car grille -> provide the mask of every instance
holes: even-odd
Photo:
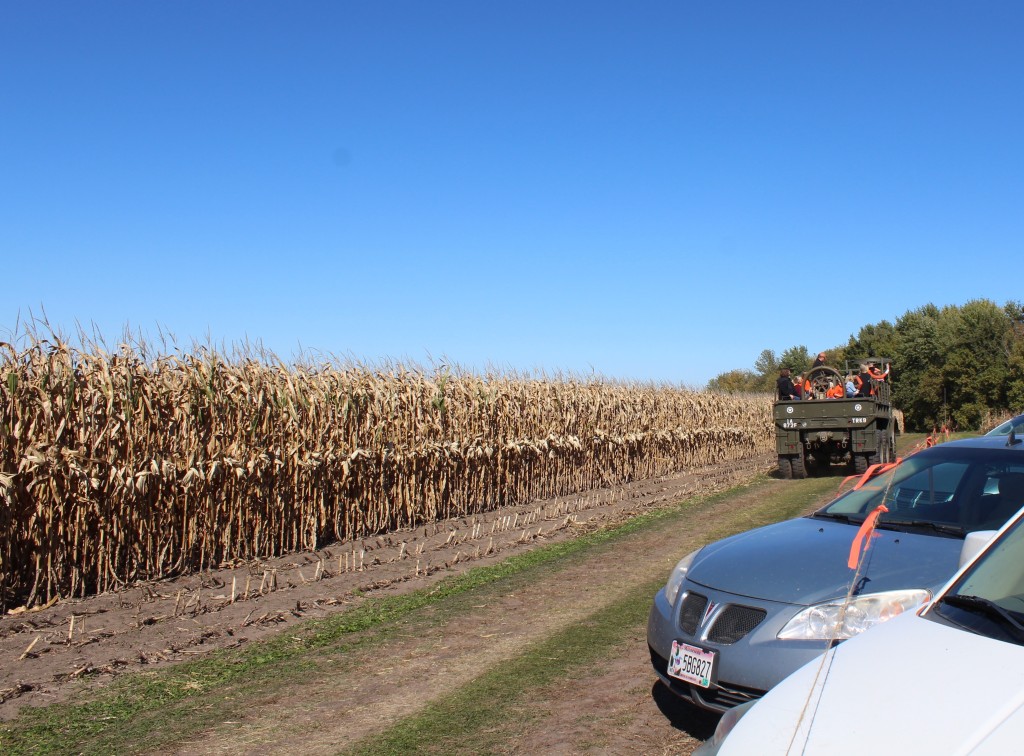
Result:
[[[699,626],[708,602],[707,597],[694,593],[688,593],[684,598],[680,611],[679,626],[686,633],[691,636],[694,636]]]
[[[742,638],[757,626],[766,616],[766,610],[739,605],[730,605],[724,609],[715,622],[708,636],[708,640],[715,643],[728,644],[734,643]]]
[[[727,709],[762,697],[766,692],[740,686],[727,686],[720,683],[717,688],[709,689],[699,688],[695,686],[689,686],[689,694],[696,704],[718,709]]]

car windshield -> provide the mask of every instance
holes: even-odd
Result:
[[[1024,454],[1001,448],[980,448],[947,444],[913,455],[891,470],[870,480],[860,489],[849,492],[815,513],[814,517],[860,522],[879,505],[884,503],[889,511],[879,517],[878,528],[920,530],[942,535],[962,537],[966,532],[998,528],[1024,505]]]
[[[1020,415],[1009,420],[1001,424],[986,434],[989,436],[1004,436],[1008,435],[1012,429],[1018,435],[1024,435],[1024,415]]]
[[[997,639],[1024,645],[1024,521],[1019,520],[1004,533],[1000,540],[964,573],[951,588],[936,601],[929,612],[965,629]]]

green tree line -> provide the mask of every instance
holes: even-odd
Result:
[[[840,370],[854,369],[867,357],[890,358],[894,405],[903,411],[909,429],[925,430],[946,424],[963,430],[982,428],[994,418],[1024,412],[1024,303],[1012,301],[1001,307],[988,299],[976,299],[965,304],[940,307],[930,304],[906,312],[893,323],[886,320],[864,326],[844,344],[825,349],[827,364]],[[727,392],[773,392],[780,368],[789,367],[795,375],[807,371],[818,352],[808,352],[806,345],[795,345],[777,354],[771,349],[762,350],[751,368],[723,372],[708,382],[708,390]]]

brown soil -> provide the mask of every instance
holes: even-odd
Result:
[[[302,620],[344,610],[359,601],[356,591],[371,595],[418,588],[469,567],[499,560],[540,543],[566,539],[693,495],[720,491],[770,470],[774,458],[760,457],[581,495],[520,506],[279,559],[218,570],[177,580],[142,585],[80,601],[64,601],[38,611],[12,612],[0,618],[0,719],[10,719],[23,707],[67,699],[83,686],[101,685],[123,671],[163,665],[283,632]],[[682,553],[709,539],[710,525],[685,533],[649,533],[623,550],[630,564],[604,557],[586,558],[515,593],[499,597],[452,622],[439,621],[384,642],[385,647],[324,661],[313,680],[282,702],[280,689],[247,703],[253,714],[226,722],[182,745],[181,753],[236,753],[275,752],[334,753],[412,713],[534,642],[580,620],[639,584],[665,574]],[[509,753],[551,752],[687,753],[713,729],[713,720],[681,704],[653,681],[642,630],[612,662],[580,686],[569,680],[543,691],[543,727],[518,734],[507,743]],[[721,501],[722,515],[738,512],[754,502],[741,495]]]

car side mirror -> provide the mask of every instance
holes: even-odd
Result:
[[[984,548],[997,532],[996,530],[982,530],[968,533],[965,537],[961,550],[958,564],[958,568],[962,567],[973,559]]]

